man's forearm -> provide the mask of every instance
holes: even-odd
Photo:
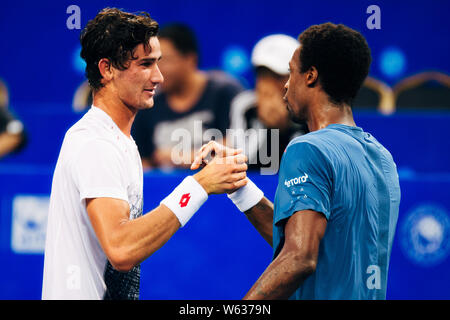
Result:
[[[110,262],[116,270],[124,272],[128,271],[141,262],[161,247],[180,227],[180,223],[177,218],[170,209],[163,205],[159,206],[150,212],[135,219],[129,219],[129,205],[126,200],[106,198],[98,198],[86,199],[86,209],[93,228],[105,254]]]
[[[315,272],[318,260],[318,255],[320,243],[324,235],[327,223],[325,216],[317,212],[310,210],[304,210],[293,213],[287,221],[284,227],[285,234],[283,246],[280,252],[253,286],[243,299],[287,299],[300,287],[306,278]]]
[[[169,209],[162,205],[161,205],[144,215],[140,217],[141,221],[136,221],[130,220],[129,223],[137,222],[134,226],[129,226],[134,230],[134,234],[131,238],[130,243],[135,243],[136,252],[139,252],[139,249],[142,249],[141,258],[140,260],[146,259],[150,255],[158,250],[171,238],[180,227],[179,222],[173,213]],[[136,233],[140,232],[140,234],[136,234]]]
[[[262,200],[249,210],[245,211],[245,214],[248,219],[258,231],[265,240],[272,246],[273,221],[273,213],[274,207],[271,201],[265,197],[261,199]]]

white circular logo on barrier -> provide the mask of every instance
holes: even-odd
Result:
[[[434,266],[444,261],[450,251],[450,219],[445,209],[439,206],[433,205],[421,205],[410,211],[400,230],[401,246],[405,255],[414,263],[423,266]]]

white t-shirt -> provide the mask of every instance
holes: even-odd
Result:
[[[142,163],[134,140],[123,134],[114,122],[103,110],[93,107],[66,133],[57,163],[53,178],[49,212],[45,253],[42,299],[139,299],[139,279],[140,267],[136,266],[130,272],[122,273],[113,269],[100,245],[92,226],[86,210],[86,199],[104,197],[126,200],[130,207],[130,219],[138,218],[142,213],[143,201],[143,186]]]

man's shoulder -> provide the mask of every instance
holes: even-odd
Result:
[[[207,74],[208,81],[203,95],[203,101],[207,101],[216,100],[220,104],[226,103],[229,104],[238,94],[244,90],[244,89],[240,82],[236,79],[226,73],[222,71],[209,71]]]
[[[241,84],[237,79],[225,72],[217,70],[212,70],[207,73],[207,77],[211,87],[217,90],[231,89],[240,92],[243,90],[243,86]]]
[[[285,153],[287,153],[289,157],[293,159],[298,158],[305,159],[310,158],[316,161],[320,159],[325,162],[333,163],[338,156],[339,158],[339,153],[337,150],[341,148],[340,145],[344,143],[346,138],[344,134],[332,129],[325,128],[320,130],[315,131],[293,138],[286,148]]]
[[[114,136],[111,132],[105,125],[105,124],[86,114],[67,131],[62,145],[69,151],[76,153],[88,147],[94,151],[99,150],[95,148],[105,146],[110,148],[114,148],[115,144]]]
[[[77,139],[82,139],[80,140],[87,139],[100,135],[102,131],[107,131],[102,128],[102,124],[97,121],[93,119],[86,113],[82,118],[72,125],[66,133],[66,138]]]
[[[320,149],[325,147],[329,142],[330,138],[336,137],[336,132],[333,130],[328,130],[327,128],[315,131],[296,137],[289,142],[288,148],[292,146],[298,147],[300,148],[307,145],[316,147]]]
[[[326,148],[332,146],[345,145],[351,143],[358,143],[354,136],[351,135],[340,130],[337,130],[334,128],[327,127],[325,128],[302,135],[295,138],[289,143],[292,144],[305,142],[316,146],[322,148]]]

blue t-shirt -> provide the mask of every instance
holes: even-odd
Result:
[[[325,128],[293,139],[287,147],[282,159],[274,206],[273,244],[274,258],[278,255],[283,246],[285,237],[284,227],[289,217],[297,211],[312,210],[322,213],[327,219],[326,231],[320,245],[316,271],[306,279],[290,299],[386,299],[387,275],[392,244],[399,211],[400,193],[399,181],[396,166],[390,153],[371,135],[360,128],[338,124],[332,124]]]

